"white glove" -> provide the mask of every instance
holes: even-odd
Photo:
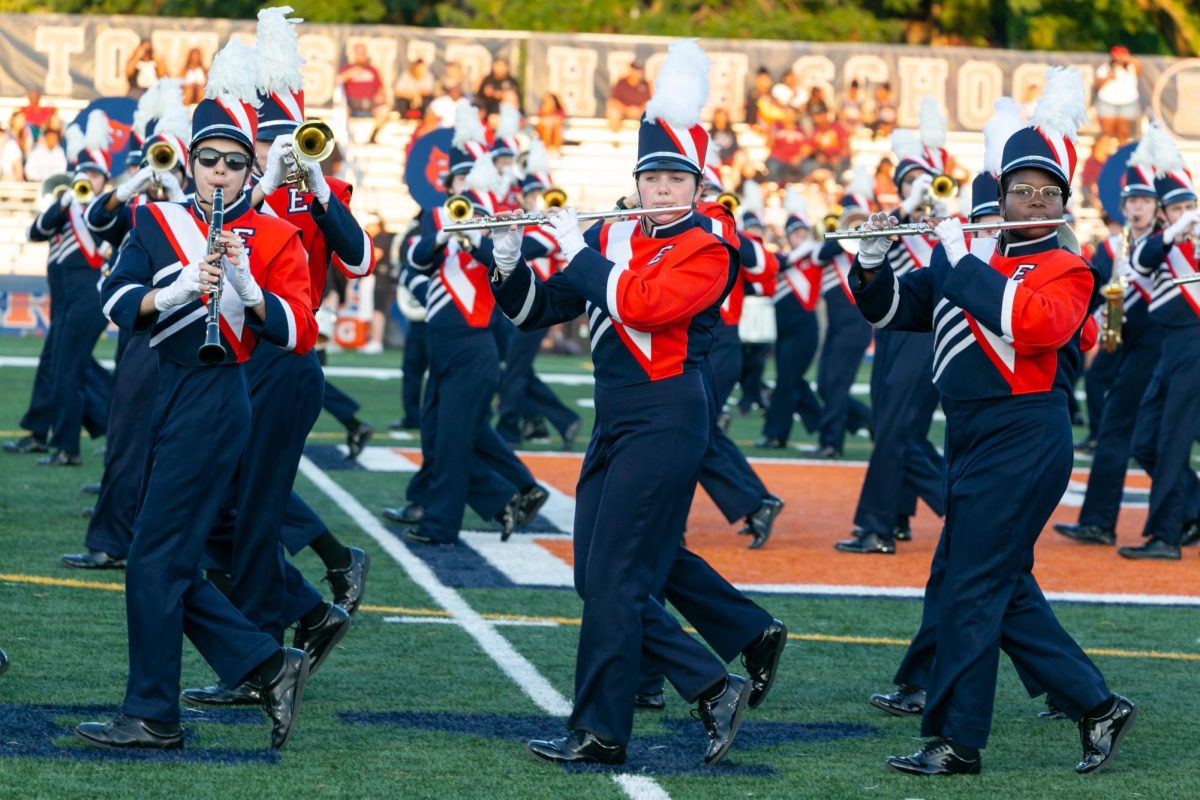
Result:
[[[513,230],[502,228],[494,231],[492,236],[493,240],[493,254],[496,268],[503,278],[507,278],[517,264],[520,258],[523,236],[519,229]]]
[[[172,172],[167,172],[162,175],[161,181],[161,185],[169,201],[175,203],[182,203],[186,201],[186,196],[179,181]]]
[[[560,251],[564,259],[569,263],[586,245],[579,227],[578,212],[572,207],[566,207],[554,215],[549,223],[550,231],[558,243]]]
[[[201,262],[196,262],[183,267],[176,277],[175,281],[168,285],[159,289],[154,300],[154,305],[159,312],[164,312],[171,308],[184,305],[200,298],[205,285],[200,283],[200,272]]]
[[[68,190],[62,193],[57,203],[63,208],[69,207],[74,198],[73,193],[68,187]]]
[[[452,237],[451,233],[444,231],[439,231],[435,237],[435,242],[438,247],[441,247],[447,244]]]
[[[464,232],[473,249],[480,246],[483,236],[483,232],[477,229]]]
[[[886,256],[892,245],[891,239],[887,237],[872,237],[859,240],[858,262],[864,270],[871,271],[879,269],[884,263]],[[885,213],[875,213],[870,216],[860,229],[864,231],[881,229],[894,226],[899,221]]]
[[[247,257],[243,256],[236,266],[223,256],[221,261],[223,272],[245,306],[250,307],[256,306],[263,301],[264,295],[250,271]]]
[[[307,183],[309,190],[323,207],[327,207],[331,195],[331,191],[323,173],[319,162],[302,161],[299,166],[305,170]]]
[[[921,172],[910,185],[909,193],[901,203],[901,211],[907,216],[912,216],[923,204],[933,181],[933,176],[926,172]]]
[[[1194,227],[1200,224],[1200,209],[1194,209],[1184,213],[1173,223],[1164,230],[1163,237],[1164,243],[1171,244],[1187,236],[1189,231]]]
[[[943,246],[948,260],[953,268],[968,252],[961,221],[955,217],[950,217],[942,220],[933,231]]]
[[[136,195],[144,191],[147,186],[153,181],[154,171],[147,165],[141,169],[117,188],[114,193],[117,200],[122,203],[126,203]]]
[[[283,135],[277,137],[273,142],[268,152],[266,165],[263,175],[259,181],[259,185],[265,196],[269,196],[283,184],[286,178],[288,170],[288,159],[284,157],[291,152],[292,135]]]

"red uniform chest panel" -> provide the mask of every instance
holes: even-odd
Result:
[[[269,206],[272,215],[299,229],[301,243],[308,256],[310,280],[310,295],[318,305],[323,296],[332,255],[327,242],[311,213],[313,193],[300,193],[293,185],[277,190],[267,197],[265,205]],[[348,209],[353,191],[349,183],[333,178],[326,178],[331,191]]]
[[[469,327],[477,328],[486,327],[489,323],[494,309],[494,299],[489,284],[489,277],[487,268],[464,251],[456,251],[447,254],[439,270],[439,275],[444,286]]]

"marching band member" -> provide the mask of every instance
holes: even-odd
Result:
[[[403,351],[401,397],[403,417],[388,426],[394,429],[419,429],[424,380],[428,367],[428,344],[425,321],[426,316],[424,302],[417,299],[407,285],[412,273],[408,260],[408,254],[420,233],[419,219],[413,221],[402,236],[397,236],[393,243],[394,261],[399,265],[397,295],[397,304],[408,322]]]
[[[1073,457],[1066,397],[1083,350],[1094,344],[1096,328],[1088,313],[1096,280],[1086,261],[1059,245],[1057,228],[1048,225],[1003,232],[987,262],[970,253],[957,218],[939,221],[930,267],[897,277],[888,257],[892,244],[886,239],[863,239],[851,277],[859,310],[879,329],[937,331],[937,382],[946,415],[947,513],[942,543],[945,565],[932,594],[937,598],[937,648],[921,732],[934,738],[913,755],[887,759],[889,769],[912,775],[978,774],[989,733],[1001,645],[1015,663],[1049,693],[1079,727],[1084,754],[1075,771],[1088,774],[1106,766],[1137,715],[1133,703],[1109,691],[1102,675],[1056,620],[1032,573],[1034,543],[1069,483]],[[1031,125],[1010,137],[1003,150],[1001,211],[1007,221],[1033,221],[1060,218],[1076,161],[1073,142],[1077,125],[1086,118],[1082,80],[1076,70],[1052,69]],[[896,224],[896,218],[877,213],[863,227],[874,230]]]
[[[114,721],[81,723],[75,733],[92,745],[120,748],[180,749],[184,744],[179,722],[179,682],[184,632],[228,686],[255,679],[272,724],[272,747],[286,745],[296,720],[310,662],[304,651],[285,648],[251,622],[200,573],[200,561],[225,495],[210,484],[236,471],[250,435],[251,413],[244,366],[260,338],[300,355],[309,352],[315,340],[307,265],[296,228],[252,209],[247,199],[256,125],[254,52],[233,38],[213,61],[205,97],[195,109],[188,165],[195,182],[195,198],[184,205],[154,203],[137,209],[133,231],[103,289],[104,312],[123,329],[149,329],[160,363],[149,456],[126,574],[130,669],[123,711]],[[205,366],[198,354],[206,335],[209,306],[216,298],[223,363]],[[222,232],[209,230],[216,190],[227,193]],[[214,243],[225,252],[209,252]]]
[[[693,211],[661,213],[594,226],[584,237],[573,208],[556,214],[551,229],[569,266],[543,283],[521,259],[521,237],[514,227],[496,235],[492,289],[505,314],[522,328],[533,329],[588,315],[596,382],[596,423],[577,489],[574,538],[576,589],[585,602],[576,671],[574,708],[565,738],[529,742],[535,758],[555,763],[623,763],[631,731],[640,667],[645,664],[663,671],[688,702],[695,703],[709,737],[704,762],[717,763],[730,748],[745,708],[760,703],[770,688],[786,638],[786,628],[731,587],[702,560],[682,547],[682,532],[711,429],[712,397],[701,371],[722,300],[737,276],[737,254],[727,239],[714,233],[711,222]],[[643,208],[697,204],[707,137],[698,117],[707,97],[708,59],[694,42],[673,43],[640,127],[638,163],[634,173]],[[752,681],[727,673],[723,664],[687,634],[657,600],[664,592],[726,661],[743,654]]]
[[[783,228],[789,250],[780,260],[773,300],[776,317],[776,341],[775,345],[776,379],[770,403],[765,412],[762,437],[754,443],[757,448],[786,449],[795,414],[799,414],[806,429],[811,432],[818,429],[822,407],[805,376],[816,354],[820,336],[815,309],[820,297],[819,270],[812,261],[820,245],[812,236],[812,228],[807,216],[807,203],[790,188],[784,198],[784,206],[788,213]]]
[[[1152,284],[1132,269],[1129,259],[1143,240],[1156,233],[1159,208],[1154,175],[1154,139],[1162,133],[1155,128],[1153,134],[1148,131],[1127,163],[1121,185],[1121,211],[1127,222],[1130,239],[1124,242],[1124,233],[1111,236],[1100,244],[1093,260],[1105,284],[1115,276],[1126,282],[1120,347],[1114,352],[1100,351],[1089,368],[1087,378],[1090,398],[1093,374],[1105,374],[1095,447],[1086,492],[1076,525],[1056,524],[1054,530],[1077,541],[1094,544],[1115,545],[1116,530],[1139,405],[1158,363],[1163,330],[1151,317],[1148,308]],[[1191,471],[1188,483],[1196,483]]]
[[[84,218],[85,206],[71,185],[34,220],[27,234],[31,242],[50,241],[47,272],[51,295],[51,322],[40,357],[29,408],[19,425],[31,434],[4,445],[7,451],[16,453],[53,451],[36,462],[44,466],[77,466],[81,464],[81,431],[85,426],[94,439],[106,434],[111,389],[108,373],[101,369],[91,353],[106,326],[95,285],[106,262],[104,251],[88,229]],[[95,110],[88,115],[85,132],[72,125],[67,132],[67,151],[72,163],[73,184],[85,185],[92,197],[100,193],[109,178],[109,156],[106,150],[111,139],[107,115]]]
[[[83,569],[123,569],[132,540],[143,471],[149,447],[149,419],[153,410],[158,371],[158,355],[150,348],[148,332],[119,330],[109,422],[105,441],[104,470],[97,501],[89,521],[83,553],[64,554],[60,560],[65,566]],[[143,147],[158,148],[169,146],[176,162],[170,170],[153,170],[140,155],[135,174],[112,191],[100,195],[88,206],[85,217],[89,231],[119,250],[131,230],[135,209],[151,202],[185,202],[183,185],[186,181],[187,144],[191,135],[190,111],[184,106],[179,80],[163,78],[141,96],[133,119]]]
[[[534,361],[549,330],[522,331],[517,329],[509,334],[503,370],[499,382],[499,416],[495,431],[510,445],[516,447],[522,443],[522,420],[532,417],[545,418],[559,433],[563,442],[563,450],[570,451],[582,425],[579,415],[567,407],[537,375],[534,369]],[[544,145],[537,139],[531,143],[525,169],[526,174],[520,183],[521,209],[526,212],[539,211],[538,200],[544,191],[552,187]],[[547,254],[528,260],[541,279],[545,280],[562,266],[553,237],[534,226],[526,226],[523,235],[540,242]],[[501,141],[499,133],[504,124],[505,110],[511,106],[501,105],[501,124],[497,133],[497,144]],[[491,149],[494,157],[497,149],[495,143]]]
[[[1187,510],[1196,511],[1197,477],[1190,465],[1190,444],[1196,437],[1200,406],[1200,283],[1173,284],[1172,279],[1195,274],[1200,256],[1200,212],[1193,180],[1174,142],[1157,127],[1146,131],[1152,142],[1156,170],[1155,187],[1165,220],[1163,232],[1143,239],[1132,252],[1132,266],[1137,273],[1153,282],[1148,307],[1150,318],[1162,327],[1161,356],[1139,405],[1134,435],[1133,456],[1151,475],[1150,507],[1143,533],[1146,541],[1142,546],[1118,548],[1121,557],[1178,560]]]
[[[855,514],[852,538],[834,544],[839,551],[860,554],[895,554],[897,541],[911,538],[909,519],[915,511],[918,496],[940,517],[944,511],[943,484],[943,459],[927,438],[939,395],[929,377],[936,374],[932,333],[877,328],[871,379],[871,397],[874,426],[874,445]],[[934,176],[944,174],[949,157],[944,148],[945,124],[935,103],[928,97],[922,108],[921,140],[908,131],[897,131],[892,138],[893,149],[899,158],[893,179],[904,199],[897,215],[904,222],[919,222],[924,210],[938,211],[929,198]],[[918,234],[903,236],[891,243],[888,259],[897,277],[928,267],[936,239]]]
[[[508,103],[501,103],[493,142],[489,150],[500,178],[499,185],[495,192],[498,210],[505,211],[521,210],[522,206],[523,185],[516,167],[516,158],[520,150],[517,135],[520,129],[521,113],[516,107]],[[531,170],[527,163],[525,170],[528,174]]]
[[[755,409],[762,411],[766,406],[763,400],[763,377],[767,360],[776,343],[772,341],[746,341],[743,336],[742,347],[742,370],[737,380],[741,390],[737,406],[738,410],[744,415]],[[744,179],[741,190],[742,202],[738,209],[740,216],[740,232],[755,241],[778,262],[778,255],[773,249],[769,249],[766,239],[767,229],[761,217],[764,210],[762,191],[757,182]],[[820,407],[810,390],[811,406],[802,413],[815,418],[815,410]],[[761,334],[765,339],[768,334],[765,330]]]

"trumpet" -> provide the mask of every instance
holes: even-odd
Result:
[[[298,191],[307,193],[308,187],[304,169],[300,166],[300,161],[321,162],[332,154],[334,146],[334,133],[328,125],[318,120],[309,120],[297,128],[293,135],[291,150],[286,156],[289,160],[289,169],[284,182],[295,185]]]
[[[1109,282],[1100,288],[1100,292],[1105,302],[1101,310],[1102,330],[1100,339],[1101,345],[1106,352],[1114,352],[1122,345],[1122,328],[1124,313],[1124,302],[1127,285],[1120,273],[1120,269],[1128,254],[1132,236],[1131,226],[1127,224],[1122,232],[1116,256],[1113,260],[1112,276]]]
[[[934,177],[929,189],[929,195],[934,202],[943,201],[951,199],[957,195],[959,191],[959,184],[955,179],[946,174],[941,174]]]
[[[76,201],[82,204],[86,204],[91,201],[94,195],[94,191],[91,182],[85,177],[79,177],[74,179],[70,187],[73,196]]]
[[[145,154],[146,159],[154,175],[155,184],[161,184],[161,176],[177,167],[179,162],[178,155],[173,147],[166,142],[160,141],[150,145]]]
[[[446,199],[443,206],[450,218],[456,221],[462,221],[470,218],[472,214],[473,204],[471,200],[464,195],[454,195]]]
[[[561,208],[566,206],[568,194],[562,189],[558,187],[550,187],[543,192],[542,198],[545,208]]]
[[[514,226],[522,227],[549,224],[551,217],[539,212],[533,212],[504,219],[492,218],[483,218],[447,225],[441,230],[451,233],[458,233],[475,230],[492,230]],[[640,217],[655,214],[692,211],[693,207],[689,204],[659,208],[615,209],[608,211],[578,213],[578,221],[583,222],[622,217]]]
[[[716,202],[725,207],[731,213],[735,213],[740,205],[740,201],[736,194],[729,192],[723,192],[716,197]]]
[[[223,363],[226,357],[226,350],[221,343],[220,334],[220,307],[224,278],[223,274],[210,291],[206,327],[205,340],[198,352],[199,359],[203,364],[211,366]],[[219,240],[224,216],[224,194],[222,188],[214,188],[212,195],[212,206],[207,241],[207,255],[225,250]]]
[[[833,240],[861,239],[926,234],[934,232],[934,226],[926,223],[899,224],[893,227],[870,230],[864,230],[860,228],[832,231],[826,234],[826,239]],[[971,232],[1061,226],[1068,224],[1068,220],[1061,218],[1056,219],[981,223],[971,223],[962,225],[963,232]]]

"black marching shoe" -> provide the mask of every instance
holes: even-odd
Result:
[[[1181,534],[1180,547],[1186,547],[1200,542],[1200,520],[1190,520],[1184,523]]]
[[[1056,523],[1053,527],[1056,532],[1070,539],[1087,544],[1114,545],[1116,541],[1116,535],[1115,530],[1103,528],[1095,525]]]
[[[46,440],[42,438],[32,435],[28,435],[16,440],[4,442],[3,447],[4,451],[16,454],[24,454],[40,452],[48,452],[49,448]]]
[[[950,739],[938,738],[932,740],[915,753],[907,756],[890,756],[885,763],[891,771],[903,774],[924,776],[940,775],[980,774],[981,760],[977,755],[973,758],[965,758],[958,753]]]
[[[263,706],[272,722],[272,748],[278,750],[283,748],[290,738],[301,704],[302,697],[309,670],[309,657],[304,651],[293,648],[283,648],[283,663],[277,673],[268,680],[259,680]]]
[[[1047,721],[1064,720],[1069,719],[1069,715],[1064,711],[1047,695],[1045,702],[1045,709],[1037,714],[1038,720]]]
[[[349,567],[327,570],[325,579],[329,583],[333,596],[333,603],[343,609],[351,616],[358,610],[365,592],[365,584],[370,566],[370,556],[358,547],[348,547],[351,561]]]
[[[891,715],[901,717],[910,717],[919,716],[923,713],[927,698],[926,690],[913,685],[901,685],[898,690],[887,694],[881,693],[873,694],[868,701],[870,705]]]
[[[527,747],[531,756],[540,761],[559,764],[578,763],[590,763],[608,765],[620,765],[626,762],[626,748],[624,744],[606,742],[588,731],[576,730],[571,732],[565,737],[552,740],[530,740]]]
[[[1142,546],[1127,546],[1118,548],[1118,554],[1124,558],[1135,559],[1180,560],[1181,556],[1179,546],[1171,545],[1160,539],[1150,538]]]
[[[1097,444],[1096,438],[1086,438],[1074,443],[1073,448],[1077,454],[1090,456],[1094,455]]]
[[[354,428],[348,430],[346,439],[348,452],[345,460],[356,460],[370,440],[374,436],[375,429],[368,423],[359,422]]]
[[[82,723],[76,726],[75,733],[79,738],[94,746],[113,749],[144,749],[171,750],[183,748],[183,732],[178,724],[171,725],[122,715],[108,722],[92,722]]]
[[[820,447],[803,451],[802,455],[810,458],[828,460],[840,458],[842,454],[841,450],[831,445],[825,445]]]
[[[87,552],[78,554],[65,554],[60,557],[61,562],[64,566],[80,569],[124,569],[126,565],[126,558],[116,557],[104,552],[89,549]]]
[[[573,448],[576,439],[582,427],[582,423],[581,419],[577,417],[574,421],[569,424],[561,433],[563,441],[561,449],[565,452],[570,452]]]
[[[204,706],[259,706],[263,704],[262,696],[256,682],[248,680],[234,687],[228,687],[221,683],[202,688],[193,688],[185,689],[181,694],[182,701],[191,705]]]
[[[635,696],[634,705],[635,709],[655,711],[661,711],[665,709],[665,696],[662,690],[655,692],[637,693]]]
[[[507,541],[511,536],[518,524],[520,513],[522,495],[519,491],[511,497],[499,514],[495,517],[495,521],[499,523],[501,527],[500,534],[501,541]]]
[[[857,528],[852,532],[853,538],[834,543],[835,549],[842,552],[861,554],[870,554],[874,553],[891,555],[896,553],[896,546],[894,541],[887,540],[879,533]]]
[[[748,549],[760,549],[766,544],[771,535],[774,521],[784,508],[784,502],[775,495],[767,495],[757,510],[745,518],[746,525],[739,531],[739,535],[748,535],[753,537]]]
[[[905,515],[899,515],[896,524],[893,529],[893,537],[895,541],[911,541],[912,537],[912,531],[909,517]]]
[[[785,624],[777,619],[773,619],[756,640],[742,652],[742,662],[747,671],[750,685],[747,704],[750,709],[756,708],[764,701],[772,686],[778,671],[778,665],[787,640],[787,630]]]
[[[400,535],[407,541],[412,543],[426,545],[439,545],[452,546],[457,543],[454,541],[448,541],[430,536],[422,532],[419,527],[415,526],[404,529]]]
[[[754,447],[768,449],[787,449],[787,442],[779,439],[767,437],[762,437],[754,442]]]
[[[101,488],[101,483],[90,483],[82,486],[81,488],[81,492],[92,495],[99,495]]]
[[[82,461],[81,456],[77,454],[70,454],[61,449],[56,451],[51,455],[37,459],[36,464],[43,466],[82,466]]]
[[[716,764],[724,757],[734,741],[749,698],[750,688],[746,679],[737,675],[729,674],[726,679],[725,688],[716,698],[709,700],[703,698],[699,699],[695,713],[704,726],[709,738],[709,742],[704,757],[704,762],[709,765]]]
[[[515,522],[517,528],[523,527],[535,519],[538,513],[548,500],[550,496],[549,492],[545,487],[536,484],[520,492],[520,501]]]
[[[303,650],[309,657],[309,678],[313,675],[335,647],[349,631],[351,618],[347,610],[334,602],[326,605],[326,613],[321,622],[311,627],[307,627],[302,622],[298,624],[293,637],[293,648]]]
[[[417,524],[422,521],[424,514],[424,510],[422,506],[410,503],[402,508],[385,508],[382,513],[383,518],[389,521],[404,524]]]
[[[1114,695],[1110,709],[1105,714],[1098,716],[1085,716],[1078,723],[1083,751],[1083,758],[1074,770],[1080,774],[1088,774],[1104,769],[1115,755],[1124,736],[1132,726],[1137,716],[1137,708],[1131,701],[1121,695]]]
[[[2,675],[8,670],[10,662],[7,656],[4,651],[0,648],[0,675]]]

